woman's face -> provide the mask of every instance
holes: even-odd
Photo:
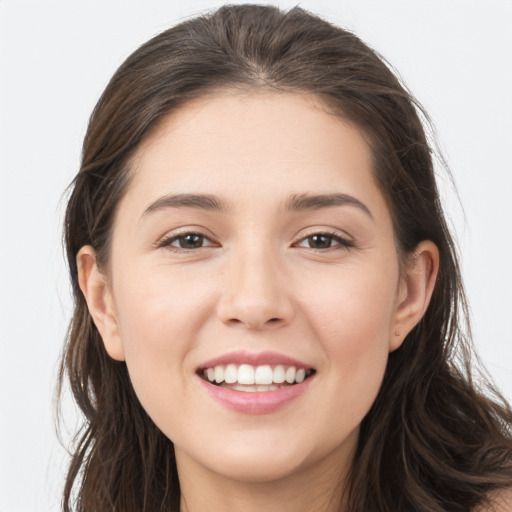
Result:
[[[133,180],[119,205],[114,225],[106,304],[112,327],[101,329],[107,350],[115,358],[125,360],[139,401],[159,428],[175,443],[179,468],[199,468],[210,473],[246,481],[263,481],[282,477],[334,458],[348,461],[353,453],[359,424],[372,405],[381,384],[390,350],[397,347],[405,335],[400,317],[407,286],[400,277],[390,213],[372,176],[370,151],[359,130],[328,112],[317,99],[300,94],[258,93],[228,93],[197,99],[165,119],[132,159]]]

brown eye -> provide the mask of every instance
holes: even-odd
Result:
[[[173,236],[163,240],[159,245],[159,247],[164,247],[173,250],[179,250],[190,251],[200,249],[206,247],[211,247],[215,245],[209,238],[199,233],[189,232],[191,233],[185,233]]]
[[[178,238],[180,248],[189,249],[193,249],[201,247],[203,244],[204,238],[202,235],[194,234],[188,234]]]
[[[326,249],[331,247],[333,242],[333,237],[329,235],[321,234],[316,234],[307,238],[308,242],[310,248],[319,249]]]
[[[338,249],[345,249],[354,247],[354,243],[338,235],[329,233],[315,233],[300,240],[296,245],[299,247],[303,247],[317,250]]]

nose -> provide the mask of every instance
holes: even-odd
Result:
[[[222,290],[217,310],[219,317],[223,323],[255,330],[281,327],[290,323],[294,316],[294,309],[290,294],[290,290],[286,283],[285,275],[275,257],[261,250],[253,250],[237,255],[232,255],[223,273]]]

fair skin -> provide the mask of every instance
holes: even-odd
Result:
[[[436,278],[439,257],[436,246],[425,240],[400,267],[389,210],[372,174],[370,149],[356,127],[328,113],[319,101],[306,95],[262,92],[234,92],[196,99],[165,119],[138,150],[130,165],[133,178],[116,214],[108,268],[98,269],[93,248],[83,247],[77,257],[81,287],[110,357],[126,362],[135,391],[147,413],[175,445],[182,495],[181,511],[337,511],[357,441],[359,425],[376,398],[390,352],[397,349],[426,310]],[[308,377],[303,383],[254,392],[231,390],[227,401],[218,398],[219,387],[204,377],[219,356],[224,369],[230,361],[261,366],[303,366]],[[290,400],[279,399],[292,389]]]

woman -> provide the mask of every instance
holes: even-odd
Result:
[[[75,180],[66,215],[66,244],[76,303],[60,379],[67,373],[86,421],[70,466],[64,497],[65,510],[107,511],[286,510],[362,512],[508,510],[507,490],[512,484],[512,412],[496,392],[488,399],[475,388],[469,366],[470,345],[460,327],[467,311],[454,247],[441,208],[420,108],[376,54],[356,37],[297,8],[285,13],[269,6],[230,6],[171,28],[139,48],[117,71],[94,110],[84,144],[82,167]]]

